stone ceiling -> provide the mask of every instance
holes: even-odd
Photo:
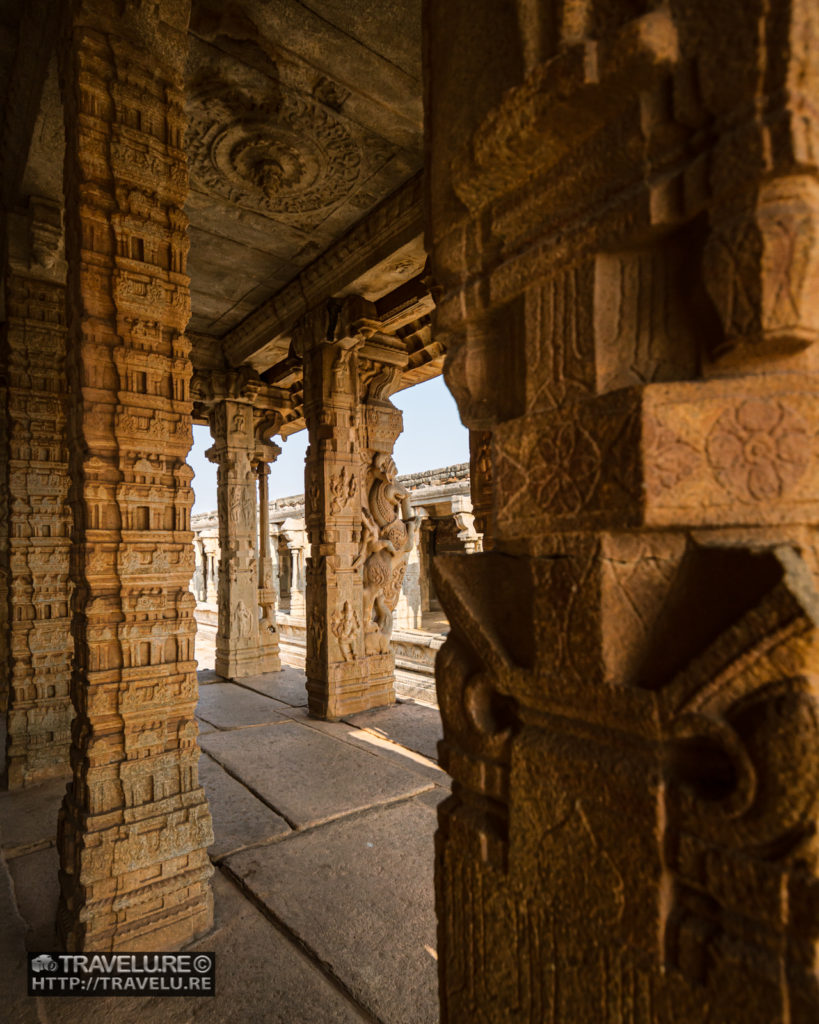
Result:
[[[421,0],[228,0],[192,0],[188,70],[189,129],[186,136],[191,190],[187,208],[190,220],[191,333],[200,352],[214,338],[214,356],[266,369],[287,355],[287,337],[281,333],[300,312],[293,294],[305,294],[305,301],[357,291],[373,301],[419,275],[425,262],[420,227],[420,170],[422,166]],[[36,193],[59,200],[63,152],[62,115],[54,57],[45,75],[44,46],[33,33],[50,12],[47,0],[31,0],[28,9],[13,0],[0,0],[0,87],[20,77],[20,52],[37,51],[23,63],[42,62],[41,74],[32,70],[27,80],[42,98],[36,124],[19,133],[21,152],[29,154],[24,173],[15,184],[21,197]],[[15,116],[11,96],[6,106],[6,133]],[[397,214],[382,202],[398,191]],[[374,227],[361,228],[374,209]]]
[[[221,338],[283,287],[421,167],[423,131],[421,89],[420,0],[361,0],[353,5],[345,0],[244,0],[232,3],[215,0],[194,0],[188,69],[190,126],[187,136],[191,186],[189,204],[191,251],[192,331]],[[418,258],[406,264],[404,278],[418,273]]]

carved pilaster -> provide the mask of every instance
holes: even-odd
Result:
[[[816,522],[819,514],[817,311],[818,233],[815,5],[802,0],[772,5],[673,3],[636,18],[634,4],[482,4],[426,5],[429,236],[440,293],[435,327],[447,337],[446,378],[472,436],[473,501],[492,551],[435,558],[434,583],[452,628],[435,666],[443,725],[442,762],[453,778],[452,797],[441,805],[435,857],[443,1020],[446,1024],[561,1021],[752,1024],[811,1020],[818,1015],[816,895],[819,891],[819,764]],[[451,62],[451,39],[468,24],[469,42]]]
[[[68,278],[69,372],[72,394],[70,441],[75,539],[73,550],[75,667],[71,693],[76,710],[71,753],[73,776],[60,816],[60,937],[68,950],[163,950],[189,942],[212,925],[211,866],[206,852],[212,837],[210,814],[197,775],[194,597],[188,590],[193,567],[190,520],[192,470],[184,462],[192,442],[189,343],[184,333],[189,316],[186,219],[187,172],[182,140],[185,121],[182,84],[187,44],[187,4],[158,8],[87,1],[68,6],[61,58],[66,112],[66,197]]]
[[[273,443],[270,436],[280,425],[281,417],[277,414],[260,415],[256,428],[257,443],[255,452],[258,481],[259,521],[258,552],[258,601],[260,612],[259,628],[260,634],[260,665],[263,672],[278,671],[281,667],[275,611],[276,603],[276,590],[274,584],[274,569],[270,538],[268,476],[270,472],[269,464],[275,461],[282,449]]]
[[[69,481],[66,430],[65,356],[66,352],[64,262],[61,257],[61,213],[58,205],[31,197],[28,254],[12,253],[12,267],[5,281],[6,320],[3,331],[2,360],[7,388],[5,399],[7,440],[4,491],[3,537],[0,555],[6,599],[2,602],[4,647],[3,676],[8,685],[7,771],[9,789],[68,773],[73,710],[69,693],[71,665],[69,555],[70,508],[67,503]]]
[[[259,648],[256,494],[256,475],[253,468],[253,456],[255,448],[253,404],[258,389],[256,379],[232,372],[212,379],[212,398],[208,410],[214,444],[206,454],[217,466],[217,496],[220,558],[218,568],[218,624],[216,642],[216,671],[226,678],[239,678],[256,674],[260,671]]]
[[[407,357],[403,346],[379,332],[377,321],[368,318],[368,304],[351,297],[336,311],[333,323],[323,310],[301,324],[297,335],[305,366],[305,413],[311,438],[306,459],[305,502],[311,552],[307,575],[307,670],[310,714],[331,718],[394,701],[394,663],[390,648],[393,615],[414,534],[407,496],[396,483],[397,470],[390,454],[402,424],[401,414],[388,399]]]
[[[202,542],[205,573],[205,602],[212,605],[216,605],[218,600],[218,575],[219,547],[218,532],[211,531],[202,533]]]
[[[491,430],[470,430],[469,435],[470,459],[470,493],[473,509],[475,530],[483,536],[482,545],[485,550],[492,550],[493,496],[493,482],[491,452]]]

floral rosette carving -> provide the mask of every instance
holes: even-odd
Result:
[[[810,434],[802,418],[775,400],[749,399],[736,408],[727,410],[720,415],[707,437],[706,449],[711,469],[718,483],[734,496],[745,501],[770,501],[783,497],[803,475],[809,463],[811,451]]]
[[[543,464],[543,481],[539,489],[539,497],[543,508],[556,515],[578,513],[587,503],[599,480],[601,465],[601,457],[599,449],[593,438],[581,427],[573,423],[568,423],[558,429],[554,436],[544,438],[541,443],[541,457]]]

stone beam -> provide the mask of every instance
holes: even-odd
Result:
[[[351,229],[348,233],[302,271],[283,289],[222,338],[225,357],[231,365],[237,366],[250,360],[275,339],[289,336],[295,323],[312,309],[351,284],[373,266],[419,235],[423,229],[422,181],[420,173],[412,178]]]

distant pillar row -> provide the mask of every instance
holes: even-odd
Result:
[[[301,322],[294,338],[303,355],[305,410],[310,442],[306,458],[305,514],[311,549],[306,581],[308,707],[312,716],[332,719],[394,701],[394,661],[390,646],[394,612],[414,535],[407,493],[398,486],[391,452],[402,427],[402,414],[389,400],[407,356],[399,341],[381,332],[369,304],[352,296],[335,313],[335,321],[322,309]]]
[[[16,788],[67,773],[73,711],[69,694],[71,665],[69,557],[68,455],[66,437],[65,361],[66,351],[64,263],[61,257],[61,210],[54,204],[31,198],[27,253],[15,253],[5,283],[6,318],[1,355],[7,389],[2,406],[7,410],[8,462],[2,477],[7,480],[0,538],[0,586],[4,592],[0,605],[2,657],[2,711],[8,710],[7,765],[9,788]]]
[[[162,950],[180,946],[206,931],[214,920],[207,849],[213,838],[210,814],[197,774],[194,598],[188,588],[193,568],[190,520],[192,472],[184,460],[192,444],[189,341],[184,334],[190,313],[185,205],[187,190],[182,86],[187,48],[187,3],[160,6],[113,5],[89,0],[73,5],[61,55],[66,117],[66,182],[69,352],[68,373],[73,397],[69,430],[75,541],[73,548],[75,666],[71,689],[75,710],[71,754],[72,779],[61,810],[58,831],[60,874],[59,935],[67,950]]]
[[[196,374],[194,392],[198,409],[207,416],[214,443],[206,454],[217,466],[218,546],[218,569],[214,574],[215,547],[206,543],[205,549],[208,559],[207,600],[216,599],[218,608],[215,669],[223,678],[240,678],[280,669],[269,541],[265,544],[267,508],[267,472],[281,450],[268,437],[281,424],[281,417],[271,405],[269,390],[251,369]],[[260,498],[264,507],[257,519],[257,508]],[[212,581],[219,578],[215,594]]]

